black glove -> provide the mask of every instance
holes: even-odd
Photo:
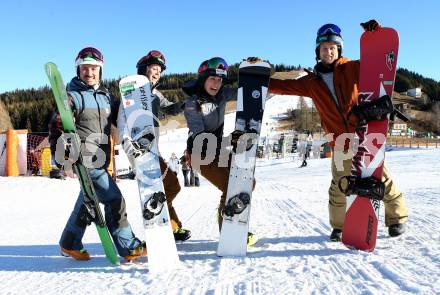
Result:
[[[233,146],[234,150],[236,149],[239,138],[244,134],[244,132],[239,130],[234,130],[231,134],[231,145]]]
[[[258,57],[249,57],[245,60],[252,63],[262,61],[262,59]]]
[[[363,28],[365,31],[372,32],[376,31],[377,29],[381,27],[377,21],[373,19],[368,21],[364,23],[359,24],[363,27]]]
[[[182,105],[185,103],[182,101],[178,101],[170,105],[163,108],[166,113],[169,114],[175,115],[179,113],[182,109]]]
[[[246,133],[251,136],[257,134],[257,132],[253,130],[250,130],[246,132],[239,130],[234,130],[231,134],[231,144],[234,152],[236,152],[239,141],[242,135],[246,134]],[[253,139],[248,136],[246,136],[241,140],[246,140],[246,145],[245,149],[248,151],[252,146],[253,144]]]

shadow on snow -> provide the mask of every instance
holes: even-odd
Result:
[[[61,272],[92,272],[121,273],[132,272],[142,270],[148,271],[148,263],[142,262],[131,264],[124,264],[120,267],[112,265],[105,257],[101,244],[97,243],[91,243],[86,245],[89,252],[92,256],[92,260],[83,262],[61,256],[58,245],[24,245],[0,246],[0,271]],[[323,235],[321,236],[291,237],[261,238],[254,247],[249,248],[247,257],[242,259],[251,258],[281,257],[316,256],[330,256],[340,254],[358,253],[342,247],[337,249],[332,249],[327,247],[328,237]],[[210,240],[194,240],[183,243],[178,243],[177,246],[181,262],[190,261],[206,260],[208,264],[214,260],[222,260],[216,254],[218,242]],[[305,244],[318,244],[322,245],[322,249],[306,249],[297,247]],[[276,249],[277,245],[284,245],[282,249]]]

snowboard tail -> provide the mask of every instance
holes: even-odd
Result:
[[[113,264],[119,265],[119,259],[113,242],[110,235],[100,208],[98,199],[91,179],[87,168],[83,165],[82,156],[80,152],[81,141],[77,135],[73,117],[65,87],[60,73],[57,67],[54,63],[49,62],[45,64],[45,70],[49,80],[60,116],[63,127],[65,133],[70,133],[74,135],[71,138],[72,150],[78,153],[79,156],[77,161],[72,164],[73,169],[79,180],[84,197],[84,204],[88,211],[94,222],[106,256],[109,261]]]

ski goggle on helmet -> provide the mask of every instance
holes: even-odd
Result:
[[[86,64],[97,65],[101,67],[104,65],[104,58],[101,52],[97,49],[93,47],[86,47],[79,52],[75,60],[76,67],[77,66],[84,64]]]
[[[220,57],[214,57],[210,59],[205,61],[199,66],[198,70],[198,74],[204,76],[217,76],[222,78],[226,78],[227,77],[227,73],[228,65],[224,59]]]
[[[160,66],[163,72],[166,68],[166,61],[165,57],[160,51],[156,50],[152,50],[145,56],[144,56],[138,61],[136,65],[137,69],[139,69],[147,66],[152,64],[156,64]]]
[[[322,42],[332,42],[337,44],[340,48],[340,54],[342,53],[343,45],[343,40],[341,34],[341,30],[337,25],[331,24],[325,24],[319,28],[317,32],[316,43],[316,48],[318,48]]]

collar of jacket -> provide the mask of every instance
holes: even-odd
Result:
[[[197,101],[200,103],[211,102],[215,103],[222,99],[223,93],[223,89],[224,85],[222,85],[219,91],[215,97],[210,96],[201,86],[199,80],[191,80],[187,82],[186,82],[182,88],[182,89],[186,95],[191,96],[195,96]]]
[[[313,73],[318,76],[319,76],[319,73],[328,73],[334,71],[337,67],[350,61],[348,58],[344,57],[340,57],[339,59],[334,62],[332,67],[328,69],[323,66],[320,61],[315,67],[314,66]],[[307,70],[305,71],[310,74],[311,72]]]
[[[93,86],[89,86],[87,85],[81,80],[77,77],[75,77],[70,81],[72,82],[68,83],[67,88],[68,91],[78,91],[76,92],[85,91],[90,91],[94,92],[96,91],[101,92],[105,94],[107,94],[109,93],[107,89],[100,83],[98,89],[95,90]]]

